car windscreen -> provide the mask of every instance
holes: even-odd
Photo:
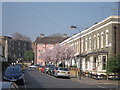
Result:
[[[54,68],[57,70],[58,70],[58,67]]]
[[[15,64],[18,66],[22,68],[22,65],[20,64]]]
[[[56,65],[46,65],[46,67],[50,67],[53,66],[54,67]]]
[[[50,67],[50,69],[54,69],[56,67]]]
[[[41,69],[43,66],[40,66]]]
[[[67,68],[59,68],[59,70],[69,71],[68,70]]]
[[[18,68],[7,68],[5,72],[5,74],[12,74],[21,73],[21,70]]]

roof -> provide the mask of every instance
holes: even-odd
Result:
[[[59,43],[69,38],[70,37],[44,37],[40,38],[42,37],[37,37],[35,42],[38,43],[51,44]]]
[[[79,39],[80,37],[83,37],[85,34],[87,34],[91,32],[97,28],[101,26],[103,27],[103,25],[105,25],[105,24],[108,25],[109,24],[108,22],[114,23],[114,22],[117,24],[120,22],[120,16],[110,16],[107,18],[97,23],[97,24],[95,24],[90,27],[74,35],[61,43],[60,43],[61,45],[70,42],[77,39]],[[97,29],[98,31],[99,29]],[[115,22],[115,21],[117,21]],[[113,22],[114,21],[114,22]],[[117,22],[117,23],[116,22]]]

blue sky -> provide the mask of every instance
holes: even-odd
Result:
[[[70,26],[73,25],[74,25],[80,28],[81,30],[82,28],[84,29],[89,27],[95,23],[100,21],[114,14],[117,14],[117,10],[115,11],[111,10],[113,9],[117,9],[118,8],[116,3],[114,2],[26,2],[28,3],[22,2],[3,2],[2,5],[2,30],[3,35],[10,36],[15,32],[19,32],[22,34],[26,35],[32,39],[33,40],[35,40],[37,36],[38,36],[43,33],[46,36],[53,35],[51,34],[59,33],[63,34],[65,33],[69,35],[67,36],[71,36],[74,34],[80,32],[76,29],[71,29]]]

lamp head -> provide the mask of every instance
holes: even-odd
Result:
[[[70,28],[78,28],[75,26],[70,26]]]

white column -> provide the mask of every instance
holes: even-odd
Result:
[[[85,58],[83,58],[82,61],[82,70],[85,71],[86,70],[85,67]]]
[[[89,72],[90,67],[89,69],[89,63],[90,65],[89,61],[90,62],[88,58],[87,63],[87,69]]]
[[[90,56],[90,70],[93,70],[93,56]]]
[[[101,67],[100,69],[101,65],[101,55],[99,55],[98,58],[97,63],[98,67],[97,70],[100,71]],[[98,66],[98,64],[99,64],[99,65]]]
[[[75,64],[74,59],[72,59],[72,66]]]
[[[79,57],[77,64],[78,64],[77,67],[78,68],[80,68],[80,59]]]
[[[90,59],[88,59],[88,71],[90,71]]]
[[[99,58],[100,65],[99,66],[99,71],[102,71],[102,55],[100,55]]]

